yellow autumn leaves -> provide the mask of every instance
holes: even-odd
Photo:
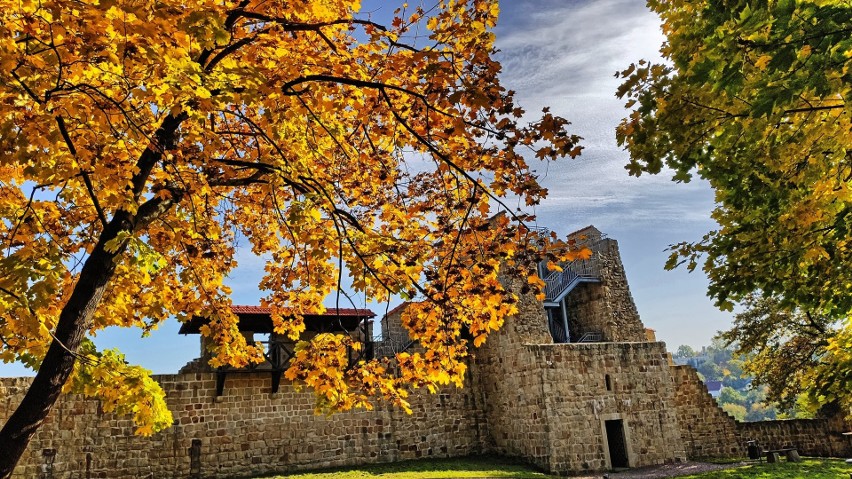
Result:
[[[468,353],[516,311],[517,293],[500,282],[504,275],[528,276],[540,238],[519,226],[528,216],[487,220],[506,194],[515,194],[530,206],[545,196],[524,155],[548,159],[579,154],[578,138],[565,132],[567,122],[546,112],[542,121],[521,125],[523,113],[497,79],[500,66],[492,57],[497,1],[446,0],[430,10],[407,9],[385,27],[358,12],[361,2],[336,0],[280,2],[238,1],[85,2],[0,0],[0,243],[6,255],[0,265],[0,358],[39,364],[70,295],[80,288],[82,266],[98,247],[113,255],[110,277],[84,322],[87,334],[114,325],[151,329],[168,318],[210,317],[202,332],[214,345],[213,365],[243,366],[263,360],[261,351],[240,335],[225,280],[235,266],[238,246],[266,259],[261,284],[277,332],[297,339],[305,328],[303,315],[321,313],[326,299],[347,284],[358,294],[378,303],[398,294],[421,300],[404,321],[426,352],[397,358],[395,365],[374,360],[350,364],[343,356],[359,344],[348,336],[320,335],[300,345],[286,376],[316,391],[320,410],[368,407],[381,397],[404,408],[411,388],[461,384]],[[134,411],[141,432],[150,433],[167,424],[162,397],[143,370],[124,368],[114,354],[90,352],[92,368],[78,368],[73,382],[85,392]],[[103,365],[111,365],[132,381],[109,383]]]

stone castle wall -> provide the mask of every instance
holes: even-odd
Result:
[[[686,452],[690,458],[716,457],[723,458],[744,456],[744,445],[739,438],[734,418],[721,409],[691,366],[670,366],[675,384],[675,401],[677,408],[678,421],[681,425],[681,434]]]
[[[632,297],[616,240],[606,238],[604,248],[602,248],[601,283],[605,288],[603,302],[608,307],[610,318],[609,341],[618,342],[644,342],[646,339],[644,326],[640,319],[639,314]]]
[[[618,342],[646,342],[646,334],[630,292],[616,241],[611,239],[602,239],[596,245],[594,254],[597,255],[601,281],[597,283],[580,283],[566,298],[569,326],[573,338],[578,339],[588,332],[601,332],[605,341]]]
[[[675,380],[677,412],[681,427],[681,434],[688,455],[692,458],[744,457],[747,440],[756,440],[764,450],[778,449],[790,445],[795,446],[800,454],[825,457],[849,457],[852,453],[852,439],[842,433],[850,430],[850,424],[839,415],[831,418],[782,420],[751,422],[739,422],[720,408],[691,366],[672,366],[672,373]]]
[[[665,349],[663,343],[593,343],[579,344],[534,345],[527,347],[534,363],[542,365],[538,370],[542,386],[541,391],[549,423],[550,460],[548,470],[558,473],[596,471],[612,469],[606,436],[605,420],[622,420],[627,449],[627,458],[631,468],[686,460],[686,456],[681,445],[668,366],[664,358]]]
[[[605,420],[622,420],[627,438],[629,463],[633,467],[685,460],[675,413],[673,390],[664,344],[655,342],[571,344],[554,344],[547,330],[543,307],[533,296],[521,297],[520,311],[476,353],[474,374],[480,377],[492,450],[500,454],[523,458],[544,469],[556,473],[606,470],[611,468],[604,424]],[[643,338],[644,330],[636,315],[634,319]]]
[[[828,457],[850,457],[852,453],[852,440],[842,434],[849,430],[845,421],[834,419],[793,419],[791,420],[781,420],[737,423],[737,429],[742,441],[755,440],[766,449],[777,449],[790,445],[795,446],[801,455]]]
[[[669,365],[664,344],[648,340],[630,293],[615,240],[602,240],[601,283],[580,284],[566,299],[576,322],[614,342],[553,344],[542,303],[529,293],[519,298],[519,312],[474,352],[465,389],[412,397],[412,416],[379,403],[374,411],[361,410],[327,416],[313,415],[314,396],[285,384],[273,395],[268,373],[229,374],[222,397],[216,397],[216,373],[203,372],[158,376],[176,425],[149,438],[133,437],[130,419],[101,412],[98,402],[73,395],[62,396],[28,448],[13,477],[17,479],[41,477],[45,449],[56,449],[52,478],[190,478],[190,448],[194,440],[200,440],[200,477],[213,478],[280,473],[313,468],[397,461],[427,457],[449,457],[491,452],[517,457],[550,472],[565,474],[606,470],[612,468],[606,421],[619,421],[625,438],[627,462],[634,467],[705,457],[743,457],[745,441],[754,438],[767,448],[795,444],[802,454],[852,456],[850,440],[842,434],[850,425],[841,419],[738,423],[719,408],[691,367]],[[389,356],[411,342],[398,320],[404,306],[391,311],[383,325],[384,344],[376,344],[377,353]],[[30,378],[0,379],[0,423],[4,423],[29,387]],[[514,291],[523,290],[517,278],[505,282]]]
[[[534,358],[528,351],[528,344],[543,343],[552,343],[543,307],[531,294],[520,297],[518,306],[520,313],[507,322],[500,330],[489,335],[487,342],[476,352],[472,373],[481,379],[480,383],[486,420],[489,425],[489,449],[500,454],[523,458],[538,467],[549,469],[551,451],[549,439],[550,421],[545,403],[540,365],[534,362]],[[520,290],[520,282],[516,281],[512,286],[515,291]]]
[[[409,303],[403,303],[390,311],[383,317],[380,324],[382,337],[380,341],[376,341],[375,346],[376,355],[382,357],[390,357],[405,350],[406,346],[410,346],[411,340],[408,332],[403,325],[401,319],[401,315]]]
[[[604,299],[604,287],[598,283],[582,283],[577,285],[565,299],[567,316],[571,340],[575,341],[580,339],[587,333],[601,332],[604,340],[609,340],[609,335],[612,333],[607,308],[601,304]]]
[[[63,395],[34,438],[12,478],[29,479],[39,477],[45,462],[41,452],[46,448],[56,449],[53,474],[55,478],[98,478],[121,479],[190,477],[190,448],[193,439],[201,439],[201,477],[212,478],[278,473],[313,468],[396,461],[429,457],[450,457],[481,453],[486,430],[475,388],[452,390],[436,395],[420,395],[412,399],[413,415],[379,404],[373,412],[362,410],[326,416],[313,414],[314,398],[310,392],[296,392],[292,386],[283,384],[277,394],[270,394],[270,376],[258,373],[229,375],[223,396],[215,398],[215,373],[194,373],[155,377],[167,393],[167,402],[175,417],[175,426],[148,438],[134,436],[130,419],[99,411],[98,402],[75,395]],[[0,382],[0,423],[5,421],[28,387],[30,378],[3,378]]]

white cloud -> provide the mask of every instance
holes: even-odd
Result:
[[[497,44],[504,69],[502,79],[506,87],[517,91],[516,98],[532,120],[544,105],[571,121],[570,131],[583,137],[584,152],[579,159],[539,165],[537,169],[550,194],[536,209],[538,224],[563,234],[592,223],[619,241],[635,301],[646,325],[658,329],[658,337],[669,341],[673,347],[685,343],[695,345],[707,344],[712,335],[729,324],[728,315],[719,312],[705,296],[707,280],[700,272],[689,275],[682,271],[666,272],[662,268],[668,255],[664,250],[668,244],[698,239],[715,225],[709,216],[713,206],[713,195],[708,183],[696,180],[688,184],[673,184],[670,174],[630,177],[624,168],[629,156],[616,143],[614,129],[627,112],[614,94],[620,82],[613,74],[640,59],[659,61],[658,50],[663,41],[658,18],[638,0],[519,0],[502,3],[501,23],[497,33]]]
[[[613,89],[601,89],[604,84],[617,85],[613,76],[614,72],[625,68],[629,62],[644,58],[658,58],[657,51],[663,39],[658,27],[658,19],[637,0],[601,0],[590,2],[521,0],[514,2],[505,2],[497,32],[497,46],[501,49],[506,81],[513,88],[542,97],[553,97],[559,95],[598,95],[611,96]]]

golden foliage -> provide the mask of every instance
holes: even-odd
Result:
[[[565,133],[566,121],[546,112],[540,121],[520,125],[523,113],[497,79],[501,67],[492,57],[497,1],[445,0],[428,9],[400,9],[388,27],[372,22],[356,0],[278,2],[193,0],[69,2],[62,0],[0,0],[0,240],[5,254],[0,263],[0,358],[39,366],[61,318],[76,316],[90,333],[108,326],[134,326],[149,330],[167,318],[211,317],[201,333],[216,340],[214,365],[242,366],[262,359],[260,351],[240,336],[224,279],[234,267],[238,241],[268,259],[260,286],[268,294],[262,303],[272,308],[276,331],[297,338],[304,329],[303,314],[324,312],[323,300],[340,288],[342,274],[349,273],[354,289],[376,302],[400,294],[425,299],[406,317],[406,325],[428,352],[399,358],[399,377],[375,360],[350,368],[342,353],[354,344],[346,337],[322,334],[300,345],[286,377],[314,388],[325,411],[364,406],[381,396],[405,408],[409,388],[461,384],[469,345],[460,335],[468,330],[477,346],[515,310],[515,294],[499,283],[504,268],[519,272],[531,264],[537,237],[518,225],[525,215],[486,221],[504,195],[516,195],[532,206],[546,194],[521,153],[546,159],[579,154],[576,137]],[[169,422],[159,393],[140,369],[125,372],[137,382],[122,391],[97,368],[78,368],[74,381],[84,391],[116,405],[132,403],[141,433],[153,432]],[[75,352],[96,363],[122,366],[116,355]],[[103,289],[82,290],[94,276],[104,280]],[[68,301],[73,294],[82,294],[88,307]],[[154,404],[143,405],[143,389]]]

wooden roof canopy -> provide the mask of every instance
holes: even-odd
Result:
[[[361,323],[371,322],[376,314],[368,309],[342,308],[329,308],[324,314],[308,315],[304,316],[306,331],[318,332],[355,331]],[[270,308],[259,306],[235,305],[231,309],[239,318],[239,330],[252,332],[261,334],[272,333],[273,329]],[[208,317],[195,316],[189,321],[182,324],[179,333],[184,334],[200,334],[200,327],[210,321]]]

